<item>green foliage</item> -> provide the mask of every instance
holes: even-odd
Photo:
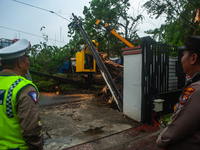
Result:
[[[45,92],[49,91],[49,87],[52,86],[54,86],[55,82],[53,80],[45,81],[41,81],[43,80],[36,82],[35,84],[37,87],[39,91],[44,91]]]
[[[32,74],[31,74],[33,82],[37,87],[41,93],[41,91],[46,92],[47,92],[51,91],[49,92],[55,91],[56,87],[58,87],[62,90],[68,91],[69,90],[79,89],[80,87],[78,85],[68,84],[63,84],[58,81],[55,80],[51,78],[43,77]],[[57,76],[65,78],[71,78],[76,76],[80,76],[78,75],[68,75],[59,73],[55,75]]]
[[[31,75],[33,83],[35,83],[39,81],[43,80],[43,81],[47,79],[44,77],[39,76],[32,74]]]
[[[91,84],[90,90],[99,91],[97,90],[102,90],[102,86],[92,85]]]
[[[168,123],[172,120],[170,119],[173,114],[168,114],[164,116],[163,117],[164,121],[167,123]]]
[[[174,114],[173,113],[165,115],[160,118],[159,123],[161,126],[166,127],[169,122],[171,122],[171,116]]]
[[[60,83],[50,78],[43,77],[32,74],[31,75],[33,82],[37,87],[40,92],[42,91],[45,92],[49,91],[49,87],[51,86],[55,87],[54,86],[59,84]]]
[[[55,75],[63,78],[66,78],[68,76],[66,74],[58,73]]]
[[[165,24],[162,24],[160,28],[157,28],[153,30],[147,30],[146,33],[151,34],[154,39],[167,44],[178,46],[184,45],[189,36],[194,35],[200,36],[200,30],[199,22],[198,20],[195,24],[195,18],[197,10],[198,9],[200,5],[200,1],[194,0],[196,1],[186,0],[167,0],[163,1],[157,0],[148,0],[143,6],[146,8],[150,18],[155,18],[157,19],[162,16],[166,16]]]
[[[41,44],[33,45],[30,50],[31,55],[30,60],[30,70],[36,71],[53,72],[55,72],[54,73],[58,71],[58,67],[61,66],[63,66],[63,64],[65,61],[69,61],[70,53],[70,48],[68,45],[62,46],[64,47],[59,48],[56,46],[49,46],[45,44],[47,43],[45,43]]]
[[[31,55],[30,60],[30,68],[28,69],[35,71],[40,71],[48,73],[55,73],[59,70],[58,69],[59,66],[63,67],[63,63],[66,61],[69,61],[70,53],[70,48],[68,45],[62,46],[64,47],[59,48],[55,46],[49,46],[45,44],[47,43],[45,43],[41,44],[33,45],[31,49],[30,50]],[[54,80],[49,78],[32,75],[33,83],[35,83],[39,90],[40,91],[45,91],[45,92],[49,91],[50,86],[53,88],[50,90],[54,90],[54,87],[59,84],[58,82]],[[60,76],[65,77],[61,74],[58,74],[58,76]],[[40,51],[39,53],[37,52]]]
[[[63,84],[61,85],[60,86],[61,90],[74,90],[75,88],[75,86],[71,84]]]
[[[125,0],[92,0],[89,7],[84,7],[83,13],[86,17],[84,19],[80,18],[83,22],[83,26],[90,39],[93,40],[93,39],[99,42],[98,50],[102,52],[107,52],[109,56],[109,51],[110,51],[117,55],[121,56],[121,48],[127,47],[127,46],[114,36],[103,28],[103,27],[99,25],[95,25],[96,20],[99,19],[105,23],[108,23],[111,29],[116,29],[116,30],[119,34],[130,42],[136,38],[138,38],[137,31],[137,26],[139,23],[143,18],[142,14],[135,17],[135,18],[127,13],[128,9],[129,11],[130,5],[129,0],[123,1]],[[84,44],[85,43],[82,36],[78,30],[70,28],[69,36],[73,38],[70,42],[76,50],[80,50],[80,44]]]

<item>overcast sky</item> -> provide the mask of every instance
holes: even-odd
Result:
[[[70,22],[70,17],[72,17],[72,13],[76,14],[75,15],[84,17],[83,10],[84,6],[89,7],[89,0],[15,0],[17,1],[9,0],[0,0],[0,38],[12,39],[16,38],[21,39],[26,39],[30,41],[32,45],[37,44],[43,41],[42,35],[45,34],[49,37],[47,45],[55,45],[59,47],[64,45],[68,43],[69,39],[67,36],[68,29],[68,25]],[[142,37],[145,36],[144,31],[149,29],[153,29],[160,26],[160,25],[164,20],[160,19],[156,20],[152,20],[147,17],[146,11],[142,12],[144,8],[141,8],[141,5],[145,3],[147,0],[130,0],[131,6],[130,14],[138,15],[141,11],[145,17],[143,23],[138,26],[139,30],[138,34]],[[49,12],[49,10],[54,12],[59,15],[53,14]],[[40,30],[43,25],[44,27],[41,32]],[[21,3],[32,5],[33,6],[29,6]],[[62,17],[66,18],[64,20]],[[62,16],[61,18],[58,15]]]

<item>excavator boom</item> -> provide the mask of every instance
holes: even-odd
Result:
[[[128,46],[130,47],[134,47],[132,44],[118,34],[115,30],[116,29],[112,29],[108,26],[107,22],[105,25],[101,20],[98,19],[95,24],[98,25],[99,24],[103,26],[106,30],[110,32],[124,43]]]

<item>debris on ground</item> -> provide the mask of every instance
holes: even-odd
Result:
[[[113,62],[105,57],[108,55],[105,53],[99,53],[99,54],[107,68],[116,85],[119,90],[119,91],[123,97],[123,68],[124,68],[123,66]],[[117,108],[117,106],[109,89],[107,85],[105,84],[101,91],[98,93],[97,97],[99,102],[103,103],[104,104],[108,104],[110,107],[118,109]],[[102,77],[101,77],[102,79],[104,78]],[[98,78],[100,78],[99,76]]]
[[[107,104],[111,107],[117,109],[116,104],[110,91],[103,78],[102,74],[98,71],[98,66],[95,74],[93,75],[91,83],[91,87],[89,89],[85,88],[85,89],[78,86],[79,85],[66,84],[62,83],[62,82],[51,79],[44,77],[43,76],[41,81],[35,83],[35,80],[34,82],[39,89],[39,91],[50,92],[55,92],[57,95],[62,94],[69,94],[73,92],[80,93],[91,93],[95,94],[97,98],[99,103],[106,104]],[[99,52],[99,54],[117,87],[122,96],[123,96],[123,66],[116,63],[106,58],[107,57],[107,53],[103,53]],[[88,78],[88,75],[82,74],[66,74],[56,73],[58,74],[54,74],[54,76],[65,78],[69,80],[77,81],[83,83],[85,83]],[[34,79],[38,81],[38,77],[37,75]]]

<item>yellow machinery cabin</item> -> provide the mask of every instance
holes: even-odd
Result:
[[[92,69],[88,68],[86,65],[86,55],[84,54],[90,54],[91,56],[91,52],[82,51],[77,53],[76,54],[76,72],[96,72],[96,62],[94,58],[93,59]]]

